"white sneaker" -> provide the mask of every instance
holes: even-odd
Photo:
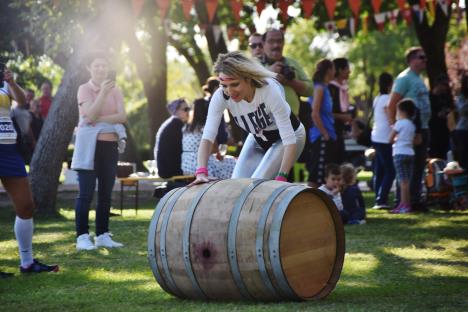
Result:
[[[113,241],[111,237],[112,235],[111,233],[107,232],[95,237],[95,246],[98,247],[103,247],[112,248],[123,247],[123,244],[118,242]]]
[[[86,233],[77,237],[76,245],[76,249],[79,251],[80,250],[92,250],[96,249],[96,247],[92,242],[88,233]]]

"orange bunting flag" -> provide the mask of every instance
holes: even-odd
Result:
[[[258,0],[256,4],[256,8],[258,16],[260,16],[262,11],[264,10],[266,5],[265,0]]]
[[[401,11],[402,9],[402,11],[405,10],[406,6],[406,0],[397,0],[397,3]]]
[[[310,18],[310,17],[315,6],[316,2],[315,0],[302,0],[301,2],[302,4],[304,16],[306,18]]]
[[[372,0],[371,4],[372,4],[373,9],[375,13],[380,13],[380,9],[382,4],[382,0]]]
[[[279,3],[280,13],[282,17],[283,22],[286,22],[288,19],[288,13],[287,13],[289,5],[292,4],[293,0],[280,0]]]
[[[132,7],[134,15],[138,17],[140,14],[144,4],[144,0],[132,0]]]
[[[170,0],[155,0],[156,3],[158,7],[160,16],[161,19],[165,19],[167,15],[170,5]]]
[[[337,3],[337,0],[325,0],[325,4],[330,21],[331,20],[333,19],[333,18]]]
[[[192,8],[194,1],[195,0],[181,0],[181,3],[185,19],[188,20],[190,20],[190,12]]]
[[[243,6],[243,0],[230,0],[230,4],[233,12],[233,14],[235,18],[238,23],[240,22],[240,12]]]
[[[361,4],[361,1],[359,0],[348,0],[349,5],[355,17],[357,17],[359,16],[359,12]]]
[[[218,0],[205,0],[205,3],[208,15],[208,21],[211,23],[215,15],[217,8],[218,4]]]

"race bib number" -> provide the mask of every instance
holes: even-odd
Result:
[[[6,117],[0,117],[0,140],[16,140],[17,136],[17,134],[12,121],[10,118]]]

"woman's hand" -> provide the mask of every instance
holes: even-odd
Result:
[[[100,88],[101,86],[100,92],[104,95],[108,95],[110,92],[115,86],[115,82],[111,80],[104,80],[101,84]]]
[[[326,132],[322,135],[324,140],[325,141],[329,141],[330,140],[330,136],[329,136],[328,132]]]
[[[209,177],[207,175],[203,174],[198,174],[197,176],[196,174],[196,179],[187,186],[190,187],[191,187],[195,185],[207,183],[211,181],[217,180],[217,178]]]

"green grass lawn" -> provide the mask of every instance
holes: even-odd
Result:
[[[133,210],[126,210],[123,217],[111,217],[111,228],[115,239],[124,243],[126,248],[109,250],[105,249],[89,252],[76,252],[74,242],[74,214],[69,200],[63,205],[58,218],[35,218],[35,257],[59,263],[61,267],[60,273],[29,276],[17,275],[13,278],[0,280],[0,311],[224,311],[412,311],[468,311],[468,212],[444,212],[436,210],[425,214],[391,215],[384,211],[368,211],[368,225],[346,226],[346,253],[343,272],[335,290],[324,300],[312,302],[285,303],[214,302],[210,303],[176,299],[162,291],[154,279],[147,261],[147,231],[154,207],[149,201],[136,217]],[[0,211],[0,270],[16,273],[18,262],[18,251],[13,232],[14,213],[4,206]],[[372,194],[366,192],[366,201],[370,207]]]

